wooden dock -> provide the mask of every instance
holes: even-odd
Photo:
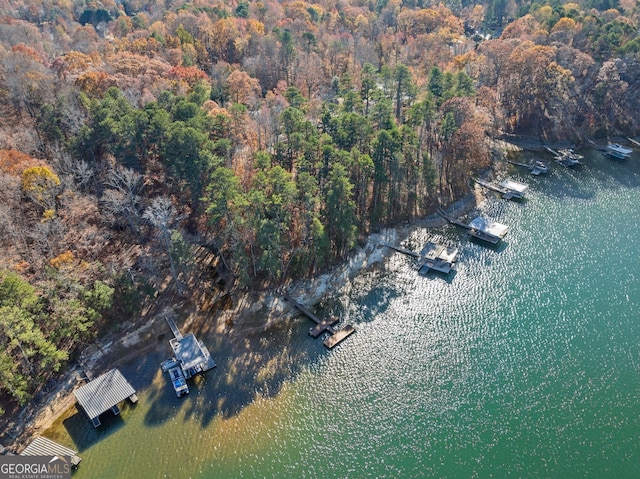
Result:
[[[327,348],[331,349],[355,332],[355,328],[351,325],[347,325],[342,329],[337,331],[326,339],[325,339],[323,343]]]
[[[330,349],[331,349],[352,334],[356,329],[351,325],[347,325],[342,329],[338,330],[334,329],[334,325],[340,320],[334,316],[333,316],[328,319],[322,320],[316,315],[304,306],[287,294],[283,292],[282,295],[284,299],[288,301],[297,309],[317,324],[316,326],[309,328],[309,335],[316,338],[326,331],[331,335],[322,343]]]

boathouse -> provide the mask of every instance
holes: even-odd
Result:
[[[608,155],[618,159],[625,159],[629,158],[633,150],[624,147],[619,144],[611,144],[606,147],[606,152]]]
[[[176,360],[180,365],[186,379],[188,379],[198,373],[206,371],[216,366],[215,362],[211,356],[209,351],[202,341],[198,341],[192,332],[185,336],[175,337],[170,340],[170,344]]]
[[[527,184],[522,183],[509,179],[505,179],[499,183],[499,186],[505,190],[504,197],[507,199],[513,199],[511,198],[519,199],[523,198],[525,193],[528,188]]]
[[[101,423],[98,417],[109,409],[116,415],[120,413],[118,406],[124,399],[129,399],[132,403],[136,403],[138,399],[135,390],[118,369],[115,368],[96,378],[74,391],[74,394],[79,404],[91,421],[94,427],[98,427]]]
[[[453,264],[456,260],[458,249],[430,241],[428,241],[419,256],[422,258],[422,263],[419,269],[419,274],[424,275],[430,270],[433,270],[447,274],[451,271]]]
[[[73,467],[77,467],[81,460],[81,458],[77,456],[77,452],[42,436],[38,436],[20,453],[20,456],[57,456],[61,457],[66,456],[70,458],[70,462]]]
[[[481,217],[478,217],[469,223],[469,234],[474,237],[488,242],[492,244],[496,244],[507,234],[508,226],[495,222],[490,222]]]

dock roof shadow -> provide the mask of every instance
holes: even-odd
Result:
[[[114,415],[112,412],[108,411],[100,415],[101,426],[95,428],[80,407],[76,404],[76,413],[64,420],[63,425],[75,445],[79,455],[84,451],[120,429],[126,424],[121,415]],[[125,401],[120,405],[122,410],[129,407],[137,407]]]
[[[429,270],[425,273],[421,273],[420,276],[426,280],[440,281],[444,281],[448,284],[451,284],[457,274],[457,271],[454,266],[449,273],[445,274],[434,270]]]

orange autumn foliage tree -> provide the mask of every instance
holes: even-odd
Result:
[[[20,175],[28,167],[39,165],[39,160],[33,158],[25,153],[15,150],[0,150],[0,170],[8,174],[15,175]]]
[[[181,66],[172,67],[169,71],[169,76],[174,79],[184,81],[192,87],[200,81],[204,80],[208,82],[208,77],[205,72],[196,67],[188,66],[189,67]]]

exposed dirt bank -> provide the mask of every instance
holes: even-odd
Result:
[[[100,339],[83,351],[79,360],[49,393],[40,395],[11,417],[0,418],[0,443],[13,452],[20,452],[34,436],[41,434],[75,403],[74,389],[88,378],[95,377],[110,369],[140,356],[157,345],[158,336],[167,330],[165,319],[165,314],[174,314],[172,308],[166,308],[154,314],[148,313],[143,323],[130,324],[127,329]],[[266,330],[281,321],[285,321],[298,313],[276,292],[257,292],[237,293],[230,299],[229,304],[210,314],[201,311],[202,305],[193,305],[189,308],[181,308],[180,322],[184,328],[200,334],[213,331],[227,336],[233,341],[238,341],[250,334]],[[407,237],[411,229],[416,226],[428,228],[442,226],[445,222],[439,215],[435,214],[409,224],[386,229],[369,237],[367,243],[359,249],[345,262],[329,272],[314,278],[294,282],[286,286],[288,293],[306,306],[312,306],[323,300],[327,295],[342,291],[359,272],[382,266],[385,258],[393,253],[385,244],[399,244]],[[446,208],[451,216],[463,216],[484,198],[471,194]]]

